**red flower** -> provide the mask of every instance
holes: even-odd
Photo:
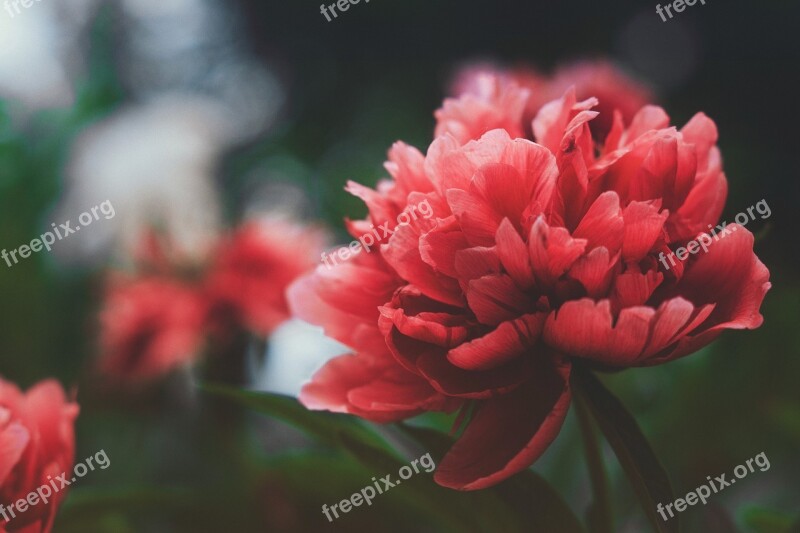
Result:
[[[475,408],[465,431],[440,463],[435,478],[443,486],[466,490],[490,487],[533,463],[559,432],[570,403],[570,363],[576,358],[616,367],[655,365],[692,353],[729,328],[756,328],[763,322],[758,309],[769,286],[769,272],[753,253],[753,236],[741,226],[728,226],[730,234],[668,271],[657,259],[659,252],[680,246],[718,220],[726,194],[714,123],[701,113],[680,130],[669,126],[668,116],[658,107],[643,107],[625,127],[618,111],[603,146],[593,138],[589,128],[597,116],[595,98],[578,103],[573,91],[543,107],[532,126],[538,144],[496,128],[465,144],[447,133],[433,142],[426,155],[400,144],[389,155],[395,186],[359,195],[369,206],[370,223],[381,224],[385,216],[427,200],[435,215],[397,228],[378,253],[364,254],[330,271],[323,268],[293,284],[289,292],[294,311],[307,321],[324,326],[327,334],[352,348],[354,353],[334,359],[315,375],[300,396],[307,407],[350,413],[378,422],[398,420],[427,411]],[[483,115],[505,118],[506,107]],[[501,106],[514,98],[498,98]]]
[[[555,73],[549,86],[551,98],[557,98],[571,86],[575,86],[577,98],[581,100],[595,96],[599,101],[595,110],[600,114],[590,124],[593,135],[603,141],[612,127],[614,111],[619,111],[626,122],[630,122],[636,113],[645,105],[653,100],[652,94],[649,88],[629,76],[609,61],[598,61],[582,61],[562,66]]]
[[[109,283],[101,316],[101,350],[103,357],[100,361],[100,369],[104,374],[124,381],[137,382],[158,377],[194,360],[203,344],[203,333],[209,306],[203,295],[195,288],[180,281],[154,276],[133,279],[116,277]]]
[[[435,134],[436,138],[448,133],[462,144],[478,138],[486,132],[498,128],[505,129],[513,138],[525,136],[526,111],[530,102],[537,102],[533,105],[538,109],[537,99],[541,93],[534,95],[533,90],[521,86],[513,76],[495,74],[484,71],[477,71],[472,74],[473,78],[463,85],[466,91],[457,98],[449,98],[444,101],[443,107],[435,112],[437,123]]]
[[[614,111],[619,111],[626,122],[630,122],[639,109],[652,100],[651,92],[646,86],[630,77],[608,61],[582,61],[562,66],[549,78],[530,68],[504,69],[490,65],[479,65],[466,68],[456,75],[452,90],[455,98],[446,99],[442,109],[436,112],[437,124],[436,136],[449,133],[462,143],[478,139],[493,128],[504,128],[513,138],[520,129],[530,138],[532,121],[544,104],[560,97],[570,86],[575,86],[578,100],[595,97],[599,100],[596,110],[600,115],[589,124],[596,140],[603,141],[612,127]]]
[[[69,472],[73,469],[75,444],[74,431],[74,422],[78,414],[78,405],[67,400],[61,385],[51,380],[41,382],[25,393],[21,392],[15,385],[0,379],[0,501],[3,505],[0,509],[0,532],[11,531],[23,533],[46,533],[51,531],[57,510],[68,490],[63,488],[58,492],[51,490],[52,494],[46,503],[37,495],[32,506],[29,501],[21,506],[17,505],[17,501],[27,499],[29,494],[44,486],[51,487],[50,480]]]
[[[228,238],[219,242],[204,265],[194,265],[171,256],[153,234],[148,234],[138,258],[139,269],[147,273],[132,277],[115,276],[108,285],[101,317],[101,372],[122,381],[137,382],[154,379],[196,359],[211,336],[224,343],[241,330],[268,336],[289,314],[285,291],[290,283],[313,268],[322,247],[322,237],[319,232],[278,220],[268,222],[246,224]]]
[[[278,219],[267,222],[246,224],[216,250],[214,260],[206,279],[205,288],[214,305],[233,314],[235,319],[249,330],[267,336],[281,323],[288,319],[290,315],[285,295],[285,288],[298,277],[312,269],[319,260],[319,252],[323,246],[323,239],[320,233]]]

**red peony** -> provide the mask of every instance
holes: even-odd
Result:
[[[494,79],[494,110],[482,102],[473,116],[466,108],[477,104],[464,97],[462,112],[440,117],[440,135],[424,154],[399,142],[390,152],[387,166],[395,180],[394,186],[357,194],[368,204],[370,224],[396,220],[390,216],[427,199],[435,216],[398,227],[377,253],[363,254],[331,270],[323,268],[293,284],[289,292],[293,310],[303,319],[325,327],[326,333],[354,350],[326,364],[303,389],[300,399],[308,408],[350,413],[378,422],[396,421],[428,411],[471,413],[466,429],[439,464],[434,478],[442,485],[463,490],[487,488],[530,466],[558,434],[570,404],[569,378],[572,361],[582,360],[609,367],[653,366],[692,353],[716,338],[725,329],[756,328],[762,323],[759,307],[769,286],[769,272],[753,253],[753,236],[741,226],[728,226],[728,235],[667,271],[657,259],[659,253],[683,245],[719,220],[726,194],[714,122],[700,113],[679,131],[659,107],[645,106],[627,122],[618,111],[602,145],[590,133],[591,124],[598,118],[596,98],[578,102],[573,91],[541,108],[532,126],[536,142],[522,137],[509,115],[521,113],[519,103],[510,93],[524,91]],[[351,231],[368,225],[350,225]]]
[[[103,357],[100,361],[100,369],[104,374],[120,380],[134,382],[156,378],[194,360],[203,344],[203,333],[209,307],[208,302],[197,289],[181,281],[152,276],[137,278],[115,278],[109,283],[101,316],[101,332],[100,341]]]
[[[278,220],[261,223],[249,223],[218,243],[203,265],[197,265],[170,256],[153,235],[148,235],[138,257],[142,275],[113,277],[107,288],[101,318],[100,348],[103,355],[99,363],[101,372],[122,381],[138,382],[157,378],[197,359],[210,336],[227,340],[241,330],[267,336],[290,315],[284,291],[292,281],[313,268],[323,241],[320,232]]]
[[[79,409],[76,403],[68,401],[62,388],[57,382],[49,380],[39,383],[23,394],[16,385],[0,379],[0,475],[0,532],[12,531],[19,533],[46,533],[51,531],[58,508],[66,495],[68,489],[52,490],[47,502],[37,495],[28,499],[29,494],[44,486],[52,487],[49,481],[73,469],[75,444],[74,423]],[[18,502],[26,499],[21,507]]]
[[[442,109],[437,112],[437,137],[447,131],[462,142],[479,138],[486,130],[486,114],[493,113],[503,116],[505,123],[495,118],[493,127],[504,127],[513,138],[516,130],[524,130],[527,137],[531,135],[531,123],[543,105],[563,95],[566,90],[575,85],[578,100],[595,97],[599,100],[595,109],[599,114],[590,124],[590,128],[596,139],[602,141],[611,129],[614,112],[619,111],[626,122],[630,122],[639,109],[652,100],[652,93],[646,86],[630,77],[612,63],[600,60],[571,63],[559,68],[552,76],[547,77],[528,67],[513,69],[506,69],[486,64],[467,67],[457,74],[451,90],[455,97],[446,100]]]
[[[638,81],[632,78],[609,61],[598,61],[581,61],[563,66],[555,72],[550,83],[550,94],[552,98],[557,98],[573,85],[576,89],[576,95],[579,100],[595,97],[599,100],[595,110],[600,114],[589,124],[594,136],[602,141],[612,127],[614,111],[619,111],[626,122],[630,122],[638,111],[653,99],[650,89]]]
[[[210,299],[220,310],[231,314],[250,331],[267,336],[279,325],[290,317],[285,291],[289,284],[302,274],[308,272],[319,260],[319,252],[323,246],[323,239],[320,233],[280,220],[273,220],[268,223],[249,223],[240,228],[230,239],[219,246],[205,281],[205,289]]]

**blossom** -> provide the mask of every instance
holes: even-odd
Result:
[[[208,314],[209,304],[202,294],[189,284],[160,276],[126,277],[116,276],[109,282],[100,319],[101,326],[100,349],[103,356],[99,362],[101,373],[121,381],[138,382],[158,377],[193,361],[198,355],[204,339],[203,332]]]
[[[713,121],[700,112],[681,129],[671,126],[666,112],[655,106],[643,106],[628,122],[617,109],[602,144],[590,129],[598,117],[596,97],[578,101],[574,88],[541,108],[531,126],[534,142],[507,121],[510,112],[522,116],[518,102],[502,92],[526,90],[494,80],[494,108],[477,114],[447,112],[449,119],[425,154],[398,142],[390,152],[387,167],[396,181],[375,191],[357,190],[369,209],[368,222],[375,224],[426,199],[435,216],[398,228],[381,249],[330,271],[321,268],[296,282],[288,291],[293,310],[301,318],[324,327],[327,334],[353,350],[326,364],[304,388],[299,399],[309,408],[349,413],[377,422],[397,421],[428,411],[460,412],[467,426],[440,463],[434,478],[439,484],[464,491],[489,487],[530,466],[557,436],[571,401],[569,377],[574,361],[620,368],[660,364],[690,354],[714,340],[725,329],[757,328],[762,322],[759,308],[769,286],[769,272],[753,253],[753,235],[738,225],[729,226],[730,235],[700,255],[692,255],[667,272],[656,259],[661,251],[679,246],[719,220],[727,190]],[[464,131],[478,137],[464,142]],[[487,117],[500,121],[492,130]]]
[[[576,89],[576,95],[579,100],[595,97],[599,100],[596,109],[600,114],[590,123],[590,130],[597,139],[603,140],[612,127],[614,111],[619,111],[625,121],[629,122],[642,107],[653,100],[652,91],[644,84],[629,75],[609,61],[603,60],[591,61],[585,60],[564,65],[557,69],[552,78],[550,85],[550,96],[555,99],[562,94],[570,87],[574,85]]]
[[[265,337],[290,316],[284,290],[299,276],[311,270],[324,240],[319,231],[282,220],[274,220],[246,223],[226,237],[216,241],[207,257],[199,261],[173,250],[152,232],[146,232],[137,253],[136,273],[112,275],[107,285],[100,317],[100,372],[118,381],[138,383],[154,379],[197,360],[205,348],[224,345],[243,330]]]
[[[80,407],[67,399],[61,385],[52,380],[42,381],[24,393],[13,383],[0,379],[0,477],[0,502],[5,504],[0,522],[0,531],[10,531],[28,533],[46,533],[51,531],[57,510],[67,493],[67,488],[53,493],[48,502],[40,501],[34,505],[28,504],[24,511],[14,504],[42,486],[50,486],[50,480],[72,470],[75,450],[74,423]]]
[[[504,128],[513,138],[521,128],[527,137],[532,136],[531,123],[544,104],[560,97],[565,91],[574,85],[578,100],[594,97],[599,99],[595,109],[599,114],[589,125],[596,140],[603,141],[612,127],[614,111],[619,111],[626,122],[630,122],[639,109],[652,100],[652,93],[647,86],[633,78],[609,61],[602,60],[592,61],[585,60],[564,65],[557,69],[552,76],[546,76],[528,66],[508,69],[489,64],[483,64],[466,67],[456,75],[451,91],[454,96],[445,100],[443,107],[436,112],[437,123],[436,136],[447,132],[463,143],[480,138],[482,134],[494,128]]]
[[[249,330],[267,336],[281,323],[289,318],[290,314],[285,295],[285,288],[299,276],[311,270],[318,260],[324,239],[320,232],[277,219],[264,222],[253,222],[243,225],[228,239],[219,244],[214,253],[214,259],[206,277],[204,289],[213,305],[222,312],[228,311]]]

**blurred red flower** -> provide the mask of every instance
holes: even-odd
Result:
[[[78,405],[68,400],[61,385],[51,380],[41,382],[24,393],[14,384],[0,379],[0,501],[4,513],[0,520],[0,532],[10,531],[24,533],[50,533],[59,506],[67,494],[66,488],[53,492],[47,504],[39,498],[35,505],[28,504],[23,512],[15,503],[41,487],[47,485],[65,472],[70,475],[73,467],[75,448],[74,423],[79,411]]]
[[[115,275],[107,285],[101,316],[100,348],[102,355],[99,366],[102,373],[121,381],[136,382],[153,379],[194,361],[212,336],[226,341],[242,330],[261,335],[268,335],[290,315],[284,291],[298,276],[312,269],[323,245],[321,232],[279,220],[245,224],[230,236],[220,240],[203,265],[180,264],[170,259],[163,246],[151,235],[147,237],[139,257],[141,274],[130,276]]]
[[[126,278],[119,276],[111,279],[106,290],[104,306],[100,316],[101,325],[100,348],[103,355],[99,363],[102,373],[118,380],[134,382],[156,378],[194,360],[202,345],[209,303],[202,293],[195,287],[181,281],[154,276],[135,278]]]
[[[554,72],[550,85],[550,99],[557,98],[572,86],[575,86],[577,99],[582,100],[592,97],[598,98],[598,104],[595,109],[599,114],[589,125],[594,137],[602,142],[612,127],[614,111],[619,111],[627,124],[643,106],[653,101],[652,92],[647,86],[631,77],[612,63],[604,60],[596,61],[581,61],[565,65]]]
[[[667,272],[657,260],[659,252],[682,245],[719,219],[727,192],[713,121],[700,113],[680,130],[669,125],[669,117],[659,107],[645,106],[626,123],[618,110],[602,145],[591,133],[591,123],[598,118],[596,98],[578,102],[574,90],[543,106],[531,127],[537,143],[522,137],[510,115],[522,116],[519,100],[528,91],[494,78],[495,109],[484,101],[474,114],[469,111],[475,100],[466,94],[450,106],[463,106],[459,114],[446,109],[439,122],[441,133],[425,154],[400,143],[390,150],[388,168],[397,182],[358,196],[366,201],[371,224],[385,223],[387,216],[427,199],[435,216],[398,227],[379,253],[365,254],[332,270],[320,269],[296,282],[288,291],[293,309],[302,319],[324,326],[327,334],[352,348],[354,353],[337,357],[320,370],[302,391],[301,400],[308,408],[350,413],[378,422],[397,421],[426,411],[463,409],[472,416],[459,439],[440,462],[434,479],[442,485],[463,490],[480,489],[497,483],[534,463],[559,432],[570,403],[569,375],[572,361],[577,358],[612,367],[655,365],[686,355],[709,343],[725,329],[754,328],[761,324],[760,305],[769,286],[769,272],[753,253],[753,235],[738,225],[703,254],[693,255]]]
[[[319,259],[324,240],[320,232],[310,230],[282,220],[274,220],[267,223],[250,223],[243,226],[228,240],[219,245],[205,280],[205,290],[213,305],[235,315],[235,319],[249,330],[267,336],[279,325],[290,317],[285,291],[289,284],[302,274],[310,271]]]
[[[603,141],[611,128],[615,111],[619,111],[624,121],[628,124],[640,108],[653,100],[652,93],[647,86],[631,77],[611,62],[604,60],[585,60],[561,66],[552,76],[546,76],[529,67],[523,67],[508,69],[490,64],[479,64],[466,67],[457,73],[451,86],[451,93],[455,96],[446,100],[441,110],[437,111],[437,137],[447,131],[463,143],[478,138],[487,131],[486,114],[493,113],[504,116],[505,124],[495,118],[492,128],[504,127],[513,138],[515,130],[522,129],[527,137],[532,136],[531,123],[543,105],[563,95],[571,86],[575,87],[578,100],[595,97],[599,100],[595,109],[599,114],[589,125],[596,140]]]

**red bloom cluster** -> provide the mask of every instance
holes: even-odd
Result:
[[[607,131],[592,132],[600,101],[593,96],[580,102],[571,88],[560,98],[542,106],[529,128],[524,123],[532,92],[508,78],[479,74],[478,90],[447,101],[437,113],[437,137],[424,154],[400,142],[390,150],[387,169],[395,180],[368,194],[352,185],[369,207],[368,224],[392,223],[409,206],[427,200],[435,215],[398,228],[379,253],[365,254],[332,270],[322,268],[295,283],[288,292],[293,309],[303,319],[325,327],[326,333],[354,350],[329,362],[302,391],[301,400],[308,408],[350,413],[378,422],[396,421],[428,411],[471,413],[465,431],[439,464],[435,478],[441,485],[463,490],[480,489],[497,483],[534,463],[559,432],[570,403],[569,369],[576,358],[611,367],[656,365],[692,353],[716,338],[724,329],[755,328],[761,324],[760,305],[769,286],[769,271],[753,253],[753,236],[741,226],[728,226],[731,234],[703,255],[689,257],[677,267],[665,272],[657,260],[658,253],[683,244],[718,221],[727,193],[714,122],[700,112],[681,129],[671,126],[668,115],[658,107],[644,106],[626,120],[624,111],[613,110]],[[597,94],[624,96],[628,92],[611,79]]]
[[[68,400],[61,386],[54,381],[43,381],[24,393],[15,385],[0,379],[0,503],[7,518],[0,518],[0,532],[12,531],[22,533],[47,533],[51,531],[58,507],[67,493],[67,489],[53,493],[47,503],[41,500],[34,505],[27,504],[22,512],[18,506],[15,511],[7,509],[44,485],[50,487],[50,480],[54,479],[73,468],[75,447],[74,422],[78,414],[78,405]]]
[[[209,334],[226,335],[238,328],[267,336],[283,321],[290,317],[284,289],[297,277],[313,268],[324,241],[318,232],[278,220],[266,223],[248,223],[222,242],[209,254],[209,264],[201,267],[200,272],[181,276],[179,270],[157,245],[148,247],[144,263],[148,272],[135,276],[115,275],[109,281],[101,314],[101,372],[122,380],[137,381],[155,378],[195,359],[201,350]]]
[[[551,76],[547,76],[529,67],[506,69],[491,65],[475,65],[463,69],[455,76],[451,91],[456,98],[446,100],[442,110],[438,111],[439,124],[436,136],[448,131],[459,139],[458,123],[450,120],[458,109],[469,111],[469,115],[462,115],[465,123],[476,125],[480,119],[482,110],[474,102],[484,102],[484,109],[510,112],[513,108],[500,102],[502,98],[516,98],[516,104],[523,107],[522,123],[506,130],[514,137],[514,128],[523,128],[527,137],[531,135],[531,123],[543,105],[562,96],[568,88],[575,86],[578,100],[594,97],[599,100],[595,110],[600,114],[590,122],[590,129],[597,139],[604,140],[611,128],[615,110],[619,111],[627,124],[643,106],[653,101],[652,93],[646,86],[630,77],[606,60],[590,61],[586,60],[564,65],[555,71]],[[509,86],[517,86],[525,91],[508,91]],[[500,121],[492,121],[493,127],[502,127]],[[508,118],[513,120],[518,115],[514,113]],[[454,126],[455,132],[449,127]]]

